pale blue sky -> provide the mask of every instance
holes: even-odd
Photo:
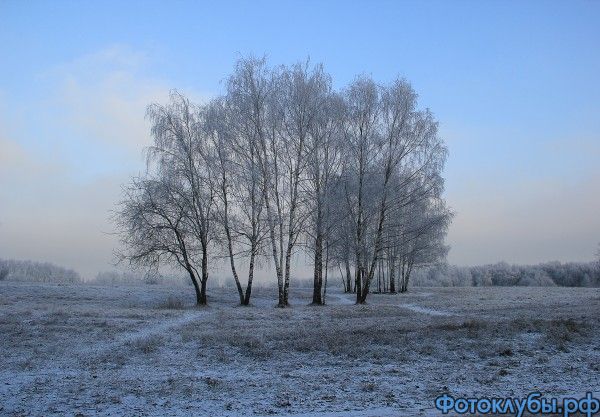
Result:
[[[146,103],[164,100],[170,88],[177,88],[199,100],[218,94],[237,57],[249,54],[266,55],[274,65],[306,59],[324,63],[339,88],[358,74],[367,73],[383,83],[400,74],[412,82],[423,106],[431,108],[439,120],[450,151],[446,173],[448,202],[458,214],[447,239],[452,246],[449,261],[462,265],[501,261],[520,263],[554,260],[592,260],[600,233],[600,1],[409,2],[383,1],[230,2],[220,5],[199,2],[101,1],[0,1],[0,256],[48,260],[74,267],[89,275],[108,268],[115,241],[107,214],[119,196],[119,185],[142,167],[141,148],[148,143],[148,127],[143,117]]]

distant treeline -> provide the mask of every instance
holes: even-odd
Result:
[[[37,262],[26,260],[0,260],[0,280],[35,282],[73,283],[81,282],[81,276],[74,270],[58,266],[48,262]]]
[[[412,281],[413,286],[526,286],[554,286],[577,287],[600,287],[600,266],[598,262],[580,263],[568,263],[552,262],[535,265],[511,265],[505,262],[494,264],[469,267],[462,267],[447,265],[441,265],[422,269],[414,271]]]
[[[183,285],[187,286],[191,285],[186,277],[181,275],[165,275],[134,272],[106,271],[98,273],[94,279],[86,282],[86,284],[97,285],[136,285],[140,284],[155,285],[161,285],[165,284],[172,285]]]
[[[103,271],[98,273],[95,278],[86,282],[86,284],[93,285],[137,285],[141,284],[150,285],[179,285],[187,287],[193,285],[185,275],[169,274],[148,273],[133,271],[114,271]],[[235,289],[236,285],[234,279],[229,276],[216,275],[213,284],[218,287]],[[291,288],[308,288],[312,286],[312,279],[304,278],[296,278]],[[261,288],[277,288],[277,283],[270,281],[267,282],[257,281],[254,286]]]
[[[573,262],[568,263],[552,262],[535,265],[512,265],[505,262],[501,263],[468,267],[462,267],[444,264],[414,270],[411,279],[411,286],[422,287],[432,286],[455,287],[484,286],[554,286],[577,287],[600,287],[600,262],[577,263]],[[0,280],[32,282],[83,283],[82,279],[76,271],[47,262],[38,262],[26,260],[0,260]],[[138,284],[173,285],[191,285],[185,276],[148,274],[132,272],[107,271],[98,273],[94,279],[85,283],[95,285],[134,285]],[[310,287],[311,281],[297,278],[293,286],[297,288]],[[222,277],[219,281],[222,287],[234,287],[233,279]],[[276,284],[259,282],[259,287],[270,287]],[[338,280],[332,276],[332,283],[337,284]]]

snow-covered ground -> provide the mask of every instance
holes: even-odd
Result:
[[[421,288],[402,295],[370,295],[368,305],[354,306],[350,295],[332,291],[325,307],[308,306],[310,290],[292,290],[292,308],[275,309],[275,290],[256,289],[252,307],[237,307],[235,290],[211,289],[208,308],[194,308],[192,288],[156,286],[110,287],[0,282],[0,416],[94,415],[219,416],[262,415],[350,417],[431,415],[435,413],[433,400],[444,391],[454,396],[525,397],[529,392],[540,391],[546,396],[581,396],[587,391],[600,391],[600,291],[596,289],[561,288]]]

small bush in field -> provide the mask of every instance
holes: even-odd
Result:
[[[163,303],[159,305],[160,309],[181,310],[185,308],[184,302],[180,299],[176,297],[172,296],[169,296]]]
[[[129,344],[138,350],[145,354],[148,354],[156,351],[160,346],[162,342],[162,338],[160,336],[152,335],[135,340],[130,342]]]

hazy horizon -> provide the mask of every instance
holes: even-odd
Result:
[[[118,3],[30,2],[0,2],[0,53],[5,64],[0,67],[0,258],[44,260],[75,269],[88,279],[100,271],[110,270],[118,240],[109,217],[120,197],[121,186],[144,169],[143,148],[150,144],[149,123],[144,117],[147,104],[167,101],[170,89],[178,89],[199,102],[222,93],[225,79],[240,56],[265,55],[274,66],[309,59],[323,63],[338,89],[363,72],[385,83],[399,74],[412,83],[422,107],[429,107],[440,122],[440,134],[449,149],[445,197],[456,215],[448,233],[449,262],[460,266],[505,262],[518,264],[594,260],[600,238],[600,71],[600,2],[451,3],[439,2],[317,3],[272,3],[208,5],[197,3]]]

